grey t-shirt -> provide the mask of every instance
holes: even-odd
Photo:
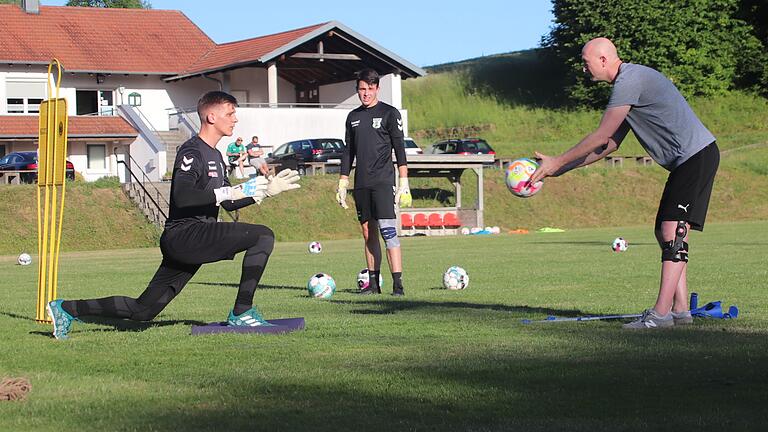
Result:
[[[661,73],[649,67],[623,62],[618,76],[614,83],[612,92],[607,108],[629,105],[632,106],[625,120],[613,137],[619,145],[631,128],[640,143],[657,163],[671,171],[682,164],[709,144],[715,141],[715,137],[700,121],[673,83]]]

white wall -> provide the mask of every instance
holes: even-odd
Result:
[[[244,107],[248,104],[268,103],[268,81],[266,68],[246,68],[230,71],[230,89],[234,91],[247,91],[248,96],[247,100],[238,100],[239,104]],[[294,85],[282,78],[278,77],[278,103],[296,103],[296,93]],[[220,74],[216,74],[217,78],[221,79]]]
[[[402,101],[401,78],[399,74],[388,74],[380,78],[379,99],[380,100],[397,108],[402,109]]]
[[[119,169],[115,153],[115,148],[117,148],[117,153],[122,153],[122,146],[111,142],[96,141],[90,142],[77,141],[68,143],[68,160],[73,163],[75,171],[83,176],[86,181],[94,181],[105,176],[117,176]],[[103,169],[99,168],[89,169],[87,163],[87,144],[104,145],[106,153],[106,167]]]
[[[320,103],[327,104],[335,103],[346,107],[359,106],[360,102],[356,92],[356,80],[350,80],[345,82],[322,86],[320,86]],[[400,75],[388,74],[381,77],[380,80],[378,99],[397,108],[402,110],[402,102],[401,79]]]
[[[323,104],[337,104],[348,107],[359,106],[360,102],[355,89],[356,82],[353,80],[344,82],[321,86],[319,88],[319,102]]]
[[[140,135],[130,146],[130,154],[133,159],[147,175],[151,181],[160,181],[167,170],[166,163],[166,151],[161,151],[157,154],[153,154],[150,147]],[[135,171],[134,167],[131,162],[131,169]],[[140,173],[133,172],[140,178]],[[117,168],[122,170],[122,167]]]

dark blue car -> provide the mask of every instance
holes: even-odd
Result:
[[[37,152],[33,151],[25,152],[13,152],[6,155],[0,159],[0,171],[21,171],[34,170],[35,172],[20,173],[20,180],[24,183],[33,183],[37,181],[37,172],[38,167],[37,158]],[[74,180],[74,166],[70,161],[66,161],[66,172],[65,177],[70,180]]]

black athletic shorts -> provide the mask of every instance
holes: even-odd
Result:
[[[390,185],[381,185],[368,188],[354,189],[353,192],[357,213],[358,220],[362,223],[374,219],[395,219],[394,188]]]
[[[671,172],[666,183],[660,203],[656,219],[656,228],[660,227],[662,221],[685,221],[690,224],[691,228],[699,231],[703,230],[715,176],[719,165],[720,156],[718,146],[713,142]]]
[[[164,257],[183,264],[202,264],[225,260],[232,260],[236,254],[246,250],[254,245],[262,235],[272,235],[271,230],[265,226],[245,223],[221,222],[207,222],[200,220],[190,220],[165,229],[160,240],[160,247]]]

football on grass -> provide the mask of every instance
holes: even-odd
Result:
[[[323,273],[319,273],[312,276],[307,283],[307,287],[309,295],[316,298],[327,299],[331,298],[335,292],[336,286],[334,279],[330,275]]]
[[[469,281],[469,277],[467,273],[463,268],[456,266],[451,266],[444,272],[443,279],[443,285],[446,289],[451,290],[461,290],[465,289],[468,285]]]

